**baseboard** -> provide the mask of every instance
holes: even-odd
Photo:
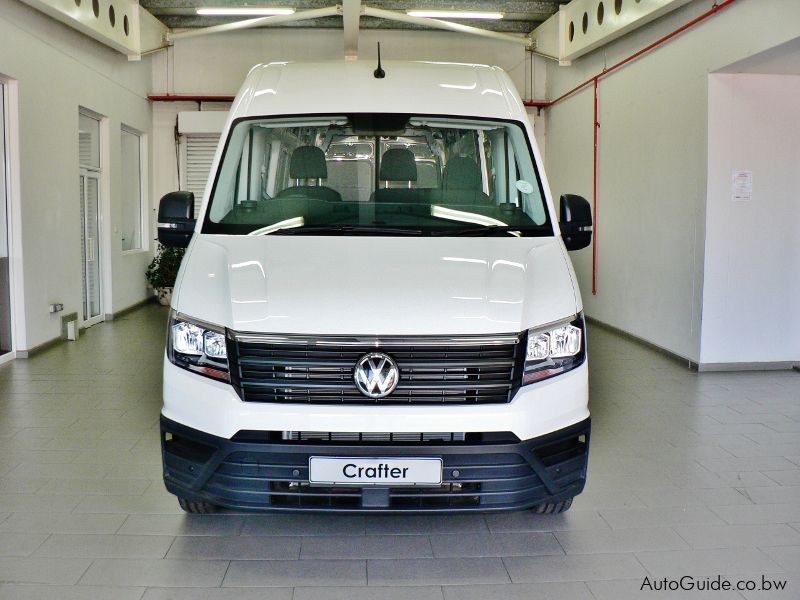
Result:
[[[30,358],[62,343],[67,341],[65,338],[57,337],[26,350],[16,350],[16,358]]]
[[[682,365],[697,371],[697,364],[690,359],[675,353],[660,346],[614,326],[598,320],[592,317],[585,316],[585,320],[592,325],[604,329],[656,352]]]
[[[138,309],[147,304],[157,301],[155,296],[151,296],[137,302],[125,308],[115,312],[105,314],[105,321],[112,321],[120,318]]]
[[[770,362],[736,362],[714,363],[700,363],[698,366],[698,371],[703,372],[719,372],[742,371],[761,371],[794,370],[800,371],[800,367],[794,361],[774,361]]]
[[[699,363],[670,351],[630,333],[591,317],[586,316],[586,321],[591,324],[614,333],[631,341],[655,351],[698,372],[721,372],[794,370],[800,372],[800,364],[794,361],[752,362],[706,363]]]

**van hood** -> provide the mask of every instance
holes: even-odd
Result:
[[[569,317],[580,310],[580,303],[568,258],[558,238],[510,238],[486,237],[462,238],[283,236],[233,236],[197,234],[182,264],[172,306],[181,313],[240,331],[274,333],[364,335],[436,335],[510,333]]]

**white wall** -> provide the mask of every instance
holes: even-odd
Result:
[[[710,76],[708,111],[709,115],[708,178],[701,363],[800,362],[800,77],[786,75],[719,74]],[[753,172],[753,195],[749,202],[732,202],[732,172],[746,170]]]
[[[286,60],[308,61],[339,60],[343,58],[343,37],[341,29],[320,29],[276,28],[272,29],[248,30],[178,40],[173,48],[153,55],[152,88],[156,94],[235,95],[251,67],[259,63]],[[497,65],[508,71],[523,98],[544,98],[546,71],[543,59],[537,57],[531,65],[530,56],[518,45],[461,34],[437,31],[361,30],[359,58],[373,60],[377,57],[376,44],[380,40],[383,59],[470,62]],[[178,111],[198,110],[197,103],[159,103],[154,106],[154,152],[153,195],[155,199],[178,188],[175,161],[174,129]],[[530,113],[542,151],[543,147],[544,119],[534,109]],[[325,91],[309,81],[309,93],[324,97]],[[226,106],[204,103],[202,110],[219,110]]]
[[[598,215],[598,295],[591,296],[591,250],[572,254],[581,285],[587,314],[695,362],[700,361],[701,317],[706,216],[708,73],[799,36],[800,3],[795,0],[740,0],[727,9],[624,68],[601,80]],[[591,87],[547,111],[546,160],[553,194],[576,193],[592,198],[592,91]],[[553,98],[673,30],[711,8],[710,0],[698,0],[564,67],[548,64],[548,97]]]
[[[146,96],[151,80],[150,60],[130,64],[125,57],[14,0],[0,0],[0,74],[17,80],[19,93],[20,184],[22,212],[22,254],[24,277],[24,321],[17,350],[33,348],[60,335],[60,315],[49,315],[48,304],[63,301],[66,313],[81,312],[82,300],[81,280],[80,209],[78,194],[78,111],[80,105],[108,117],[107,174],[105,215],[108,235],[104,243],[112,278],[106,281],[106,313],[115,312],[146,298],[146,287],[143,273],[151,256],[149,251],[123,255],[118,227],[121,217],[119,202],[120,168],[120,127],[122,123],[144,132],[151,131],[151,112]]]

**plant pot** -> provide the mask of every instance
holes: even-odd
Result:
[[[159,304],[163,306],[170,306],[173,288],[169,287],[167,288],[154,288],[158,299]]]

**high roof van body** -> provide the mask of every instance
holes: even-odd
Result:
[[[194,215],[192,194],[178,191],[161,199],[158,237],[165,245],[188,246],[173,292],[165,361],[161,424],[165,485],[189,512],[210,512],[217,508],[362,512],[491,511],[531,508],[543,513],[565,510],[585,484],[590,429],[585,329],[579,289],[567,251],[590,244],[591,213],[585,199],[563,195],[557,213],[527,113],[508,75],[497,67],[443,63],[385,62],[381,78],[373,63],[356,61],[312,64],[278,63],[254,66],[235,99],[217,151],[199,214]]]

